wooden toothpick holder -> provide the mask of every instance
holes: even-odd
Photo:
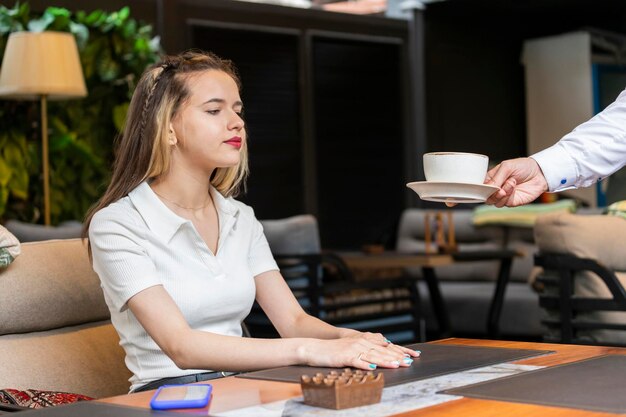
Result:
[[[301,375],[301,386],[304,398],[304,403],[308,405],[333,409],[343,409],[373,404],[380,402],[382,394],[382,389],[384,385],[384,376],[381,372],[376,375],[372,372],[366,372],[359,370],[354,371],[346,367],[341,373],[336,371],[332,371],[326,375],[319,373],[312,377],[305,375]]]

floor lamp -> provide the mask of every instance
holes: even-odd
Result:
[[[47,100],[60,100],[87,96],[87,92],[80,62],[77,46],[73,35],[69,33],[46,31],[48,32],[14,32],[9,36],[0,70],[0,97],[19,100],[40,100],[41,106],[41,125],[44,197],[44,220],[46,225],[50,225],[50,201],[49,178],[47,111]]]

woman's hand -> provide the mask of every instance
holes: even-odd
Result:
[[[349,366],[366,370],[371,370],[377,367],[394,368],[410,366],[414,359],[420,356],[420,352],[390,343],[385,337],[379,334],[355,332],[339,339],[326,340],[314,339],[307,339],[307,343],[300,347],[299,354],[302,363],[312,366],[337,367]]]
[[[362,332],[356,330],[350,329],[342,329],[342,330],[351,332],[342,334],[341,337],[363,338],[371,342],[380,346],[387,347],[400,353],[406,356],[408,353],[409,357],[418,357],[421,352],[406,348],[402,346],[395,345],[388,339],[380,333]]]

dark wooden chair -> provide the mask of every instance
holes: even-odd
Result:
[[[308,313],[331,324],[367,332],[383,333],[396,343],[405,343],[424,340],[424,332],[416,281],[409,277],[359,282],[352,280],[350,271],[340,259],[332,254],[320,254],[316,255],[280,255],[274,256],[283,276],[301,305]],[[279,337],[278,333],[260,307],[255,303],[251,312],[244,322],[252,337]]]
[[[339,257],[334,254],[321,251],[316,219],[312,216],[296,216],[288,219],[263,221],[267,239],[283,276],[304,310],[310,314],[334,325],[366,331],[383,333],[394,342],[401,343],[424,340],[423,322],[421,317],[419,296],[415,279],[409,278],[388,279],[375,281],[355,282],[349,269]],[[278,337],[278,333],[260,307],[255,303],[251,312],[244,322],[252,337]]]
[[[614,271],[592,259],[585,259],[567,254],[556,254],[546,253],[535,256],[535,263],[544,269],[543,273],[537,278],[537,286],[540,290],[540,306],[547,311],[548,316],[543,322],[548,331],[543,340],[550,342],[585,344],[608,344],[624,346],[625,344],[612,341],[608,342],[601,337],[604,331],[626,331],[626,320],[612,320],[607,317],[607,312],[626,312],[626,292]],[[594,276],[599,278],[611,294],[595,295],[590,292],[582,296],[577,290],[577,280],[592,280]]]

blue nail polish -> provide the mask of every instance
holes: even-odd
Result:
[[[413,363],[413,359],[409,358],[404,358],[403,361],[405,364],[409,364]]]
[[[377,365],[373,364],[369,364],[369,368],[373,370],[377,368]]]
[[[385,342],[390,343],[392,343],[389,339],[385,338]]]
[[[414,351],[416,352],[418,356],[421,354],[421,351],[417,350]]]

